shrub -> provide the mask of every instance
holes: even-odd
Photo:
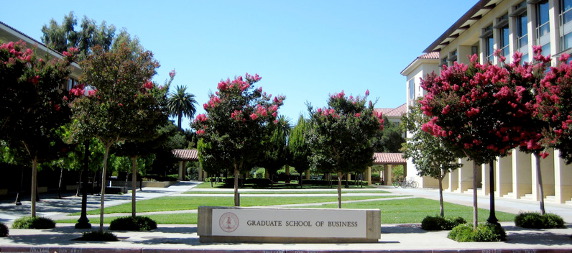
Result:
[[[537,212],[524,212],[526,213],[521,213],[516,216],[514,221],[516,226],[524,228],[542,229],[549,228],[565,228],[563,219],[559,216],[555,214],[548,214],[542,215]]]
[[[15,220],[13,224],[12,223],[12,228],[17,229],[46,229],[55,228],[55,222],[52,220],[48,218],[40,217],[22,217],[20,218]]]
[[[439,216],[426,216],[423,220],[421,224],[421,228],[425,230],[450,230],[457,226],[461,224],[465,224],[466,222],[465,218],[459,217],[451,218],[447,218]]]
[[[118,239],[115,235],[110,232],[106,231],[91,231],[89,232],[84,232],[82,236],[78,239],[76,240],[87,241],[118,241]]]
[[[111,221],[109,229],[112,230],[119,230],[140,231],[146,231],[158,228],[157,227],[157,223],[149,217],[139,216],[134,217],[128,216],[130,217],[121,217]]]
[[[0,237],[7,237],[9,235],[9,231],[8,227],[4,224],[0,222]]]
[[[489,223],[478,225],[476,231],[471,224],[463,224],[455,227],[449,232],[448,237],[453,240],[460,242],[485,242],[506,241],[506,233],[500,224],[492,224]]]

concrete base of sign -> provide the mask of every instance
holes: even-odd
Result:
[[[367,243],[378,242],[381,236],[381,210],[370,209],[366,210],[346,209],[288,209],[264,208],[216,207],[201,206],[198,210],[198,234],[202,243],[218,242],[231,243],[245,242],[268,243]]]

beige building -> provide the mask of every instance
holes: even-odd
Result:
[[[490,62],[495,64],[500,61],[494,55],[495,50],[501,50],[502,55],[509,61],[514,52],[523,52],[523,62],[532,60],[532,45],[540,45],[543,49],[543,54],[551,54],[555,60],[561,53],[572,53],[572,0],[480,0],[427,48],[422,55],[415,60],[400,73],[406,77],[407,104],[411,105],[417,98],[424,95],[420,85],[420,79],[433,71],[438,73],[441,65],[450,65],[454,62],[469,63],[468,55],[478,54],[481,63]],[[537,174],[534,169],[535,157],[513,149],[511,155],[496,160],[495,168],[495,196],[517,199],[540,200],[537,188]],[[558,150],[552,150],[548,158],[541,161],[543,183],[546,202],[561,203],[572,203],[572,165],[567,165],[559,156]],[[472,187],[473,173],[472,162],[462,159],[463,167],[450,174],[444,181],[445,190],[455,192],[466,192]],[[436,179],[417,177],[414,164],[409,160],[407,165],[409,178],[416,180],[423,187],[437,187]],[[482,166],[477,179],[481,182],[480,195],[490,195],[489,182],[489,166]]]

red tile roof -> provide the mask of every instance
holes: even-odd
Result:
[[[381,112],[383,116],[392,117],[400,117],[406,113],[407,111],[407,105],[405,104],[402,105],[396,108],[375,108],[374,110],[377,112]]]
[[[173,155],[178,159],[184,160],[197,161],[198,159],[198,151],[195,149],[175,149],[173,150],[172,151]]]
[[[374,164],[405,164],[406,160],[403,158],[402,153],[374,153]],[[198,160],[198,151],[195,149],[175,149],[171,151],[177,159],[194,161]]]
[[[402,153],[374,153],[374,164],[406,164],[407,160],[403,157]]]

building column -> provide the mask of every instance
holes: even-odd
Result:
[[[458,175],[458,187],[456,190],[461,193],[473,188],[473,162],[468,160],[465,158],[463,158],[462,161],[463,166],[462,167],[458,169],[459,174]]]
[[[367,184],[368,186],[372,185],[372,170],[371,166],[368,166],[366,172],[366,176]]]
[[[555,164],[555,192],[556,202],[562,204],[566,203],[567,201],[571,201],[572,197],[572,180],[570,180],[572,177],[572,165],[567,165],[564,160],[560,158],[560,150],[555,150],[553,159]]]
[[[385,177],[386,183],[386,185],[392,185],[393,183],[393,179],[392,166],[393,165],[389,164],[384,166],[386,166],[385,174],[387,176]]]
[[[508,194],[512,191],[513,179],[512,172],[512,159],[509,154],[508,156],[498,158],[496,162],[495,175],[495,193],[497,197],[502,197]],[[511,150],[512,153],[516,152],[516,150]]]
[[[554,171],[554,159],[547,158],[545,159],[540,158],[541,162],[540,162],[542,181],[544,193],[544,199],[548,196],[554,196],[555,194],[554,184],[555,180]],[[533,155],[531,155],[532,177],[532,185],[533,183],[532,192],[532,199],[538,201],[540,200],[538,189],[538,175],[535,167],[536,161],[536,157]],[[554,150],[548,150],[549,157],[554,157]]]
[[[449,173],[447,185],[448,185],[448,187],[443,189],[447,189],[450,193],[451,192],[457,191],[457,190],[459,187],[459,178],[460,170],[463,168],[461,167]],[[458,161],[459,163],[463,162],[460,158]]]
[[[512,197],[516,199],[521,198],[527,194],[532,194],[532,189],[536,184],[532,184],[532,172],[533,168],[531,159],[531,155],[522,152],[515,149],[512,154],[511,159],[512,157]]]
[[[482,182],[481,192],[480,190],[479,192],[480,194],[484,196],[489,194],[491,193],[490,184],[490,163],[486,164],[481,164],[480,169],[481,167]],[[496,162],[497,161],[493,162],[496,163]]]
[[[184,179],[184,178],[185,172],[184,174],[185,164],[187,162],[183,161],[179,161],[178,179],[179,181],[183,181]]]

